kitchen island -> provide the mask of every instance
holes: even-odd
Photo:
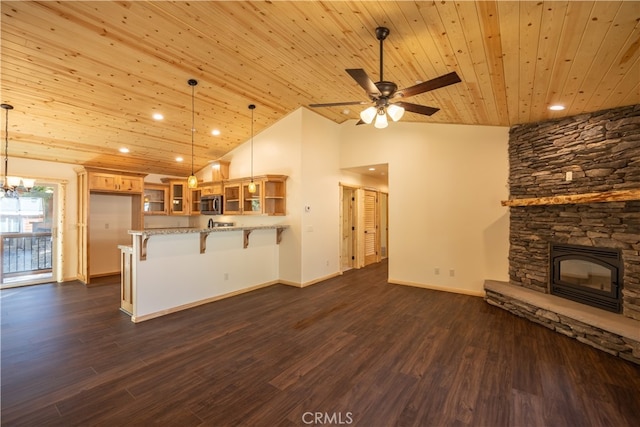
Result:
[[[277,283],[279,272],[279,244],[288,225],[268,225],[264,226],[236,226],[205,228],[163,228],[128,231],[132,236],[132,246],[120,246],[122,257],[122,310],[130,314],[132,322],[139,322],[175,312]]]

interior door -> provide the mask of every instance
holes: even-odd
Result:
[[[365,266],[379,261],[378,254],[379,241],[378,228],[379,213],[378,210],[378,192],[371,190],[365,190],[364,195],[364,248]]]
[[[355,267],[356,263],[356,235],[355,231],[356,217],[355,189],[350,187],[342,187],[342,197],[341,204],[342,208],[341,212],[342,222],[341,228],[342,232],[341,247],[341,270],[345,271]]]

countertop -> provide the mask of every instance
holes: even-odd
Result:
[[[272,229],[285,229],[290,227],[287,225],[279,224],[281,225],[269,225],[247,226],[220,226],[209,228],[180,227],[162,228],[149,228],[142,230],[130,230],[127,232],[131,235],[143,235],[147,236],[158,235],[184,234],[197,233],[209,233],[216,232],[239,231],[249,230]]]

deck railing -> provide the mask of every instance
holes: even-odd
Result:
[[[2,254],[2,264],[1,279],[28,274],[36,274],[52,272],[52,236],[51,232],[38,232],[36,233],[1,233],[0,251]]]

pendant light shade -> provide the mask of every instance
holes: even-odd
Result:
[[[370,106],[361,112],[360,115],[361,120],[365,123],[368,124],[372,123],[372,122],[376,115],[377,110],[375,106]]]
[[[188,188],[193,189],[197,188],[198,180],[194,173],[194,144],[195,122],[195,86],[199,83],[194,79],[189,79],[188,82],[192,89],[192,113],[191,136],[191,174],[188,178],[187,183]]]
[[[387,107],[387,112],[389,116],[393,121],[397,121],[401,119],[404,113],[405,109],[402,107],[396,104],[392,104]]]
[[[254,111],[256,107],[254,104],[250,104],[248,107],[251,111],[251,138],[250,142],[251,152],[250,154],[251,158],[251,162],[250,166],[251,170],[251,180],[248,186],[248,192],[252,194],[256,192],[257,189],[253,179],[253,149],[254,127]]]
[[[377,112],[377,113],[374,126],[379,129],[386,128],[388,125],[388,121],[386,115],[386,113],[384,107],[380,107]]]

